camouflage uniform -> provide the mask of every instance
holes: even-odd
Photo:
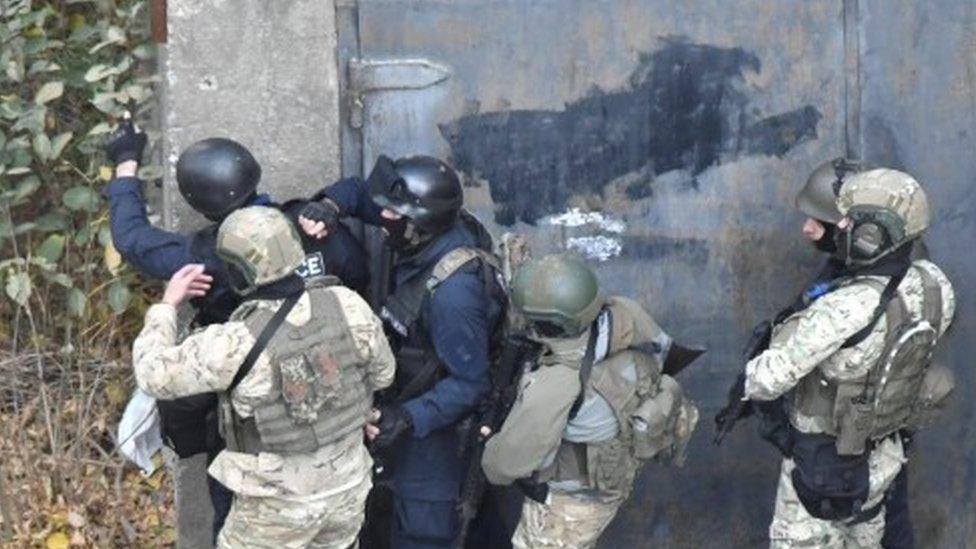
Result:
[[[604,325],[602,315],[595,325],[579,336],[568,338],[538,338],[547,348],[537,369],[522,376],[518,396],[500,431],[487,441],[482,463],[487,479],[496,486],[510,484],[517,479],[529,477],[548,483],[549,491],[545,504],[526,498],[512,542],[515,548],[565,547],[592,548],[630,493],[635,476],[646,456],[636,457],[624,432],[631,433],[629,422],[621,429],[611,398],[601,382],[624,370],[631,377],[615,388],[629,395],[628,402],[640,400],[634,392],[640,360],[662,361],[672,341],[634,300],[612,296],[605,307],[613,319]],[[678,385],[669,377],[658,372],[653,393],[668,402],[653,412],[668,426],[659,434],[664,446],[684,446],[697,420],[697,410],[678,393],[669,392]],[[580,368],[590,339],[590,330],[598,329],[592,374],[576,415],[570,419],[570,411],[581,390]],[[660,351],[653,357],[634,350],[653,348]],[[571,455],[586,455],[586,463],[576,463]]]
[[[746,365],[746,396],[753,400],[773,400],[793,389],[801,379],[819,369],[826,379],[856,379],[865,375],[880,358],[885,345],[886,323],[880,320],[866,338],[849,348],[841,348],[847,339],[869,323],[881,295],[878,286],[866,282],[865,278],[856,278],[840,288],[821,297],[806,309],[790,317],[775,328],[769,348]],[[770,535],[772,547],[878,547],[883,534],[884,514],[854,526],[816,519],[808,514],[798,499],[790,479],[794,463],[788,459],[783,463]],[[922,278],[916,269],[925,269],[938,283],[942,291],[942,323],[937,329],[940,336],[948,328],[955,310],[955,297],[950,283],[943,272],[930,261],[915,261],[898,288],[911,315],[916,319],[921,315],[923,292]],[[900,440],[896,437],[884,441],[870,453],[870,492],[864,507],[869,508],[881,501],[886,491],[906,460]],[[794,408],[789,421],[799,432],[810,433],[828,432],[817,418],[805,417]],[[885,279],[873,276],[883,285]]]
[[[550,548],[588,548],[595,547],[599,537],[615,516],[625,498],[618,494],[601,496],[596,494],[570,493],[554,490],[545,504],[528,499],[523,504],[521,517],[512,539],[513,547],[517,549]]]
[[[209,473],[236,494],[233,508],[217,542],[219,547],[348,547],[354,543],[363,520],[364,502],[371,485],[371,459],[363,443],[362,432],[358,429],[312,452],[281,455],[264,451],[253,454],[225,450],[210,464]],[[211,325],[177,343],[177,317],[175,307],[159,303],[147,309],[145,325],[132,347],[135,373],[139,387],[156,398],[169,399],[228,388],[256,339],[238,310],[228,323]],[[369,391],[385,388],[394,380],[394,359],[379,321],[362,298],[349,289],[339,286],[312,288],[302,293],[280,329],[301,327],[312,321],[313,292],[326,292],[336,299],[365,372],[365,382]],[[261,353],[250,371],[233,390],[229,399],[238,416],[249,418],[255,410],[282,396],[280,365],[272,363],[267,350]],[[254,311],[275,311],[283,300],[253,300],[244,305]],[[257,270],[259,284],[266,271]],[[272,249],[271,254],[282,254],[281,249]]]

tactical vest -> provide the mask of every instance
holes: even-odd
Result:
[[[930,413],[951,390],[951,380],[947,386],[944,382],[946,371],[940,368],[929,368],[942,319],[942,289],[925,268],[912,267],[921,277],[923,292],[921,320],[913,320],[900,293],[895,294],[885,309],[886,333],[881,358],[863,376],[848,380],[827,379],[819,369],[801,379],[794,392],[793,406],[798,413],[816,419],[817,423],[826,427],[825,433],[835,437],[838,456],[862,455],[873,441],[878,441],[900,430],[920,427],[930,418]],[[880,288],[883,284],[872,279],[866,279],[855,283],[868,283]]]
[[[310,285],[307,291],[311,305],[310,319],[304,326],[296,326],[284,321],[264,350],[272,366],[279,390],[269,401],[255,406],[252,418],[240,418],[231,406],[221,406],[221,426],[229,450],[250,453],[265,451],[284,455],[313,452],[365,426],[372,409],[372,394],[368,386],[366,364],[356,347],[337,295],[321,283]],[[234,320],[242,320],[256,340],[275,312],[246,305],[234,315]],[[227,393],[221,393],[221,398],[226,404]]]
[[[612,354],[594,366],[585,386],[607,400],[614,413],[619,427],[618,435],[606,441],[594,443],[578,443],[564,440],[560,446],[553,464],[539,474],[539,480],[546,481],[582,480],[588,487],[607,492],[628,494],[641,462],[652,459],[681,466],[685,449],[698,420],[698,410],[684,395],[680,385],[670,376],[663,374],[659,356],[639,349],[647,345],[637,345]],[[613,299],[603,314],[623,313],[620,307],[613,307]],[[648,327],[634,326],[635,330],[650,332]],[[615,339],[612,333],[605,337],[609,340]],[[607,323],[612,331],[614,322]]]
[[[505,301],[505,286],[498,259],[491,251],[491,238],[477,221],[466,212],[462,211],[462,222],[477,234],[478,247],[460,247],[450,251],[432,266],[402,284],[385,299],[379,315],[399,343],[395,352],[397,368],[392,394],[394,402],[404,402],[422,394],[431,388],[446,375],[446,369],[434,350],[428,334],[420,328],[421,314],[425,300],[434,293],[439,285],[460,270],[476,267],[484,283],[486,295]],[[494,329],[493,338],[499,334]]]

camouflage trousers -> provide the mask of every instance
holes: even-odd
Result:
[[[522,509],[522,514],[512,539],[513,546],[517,549],[540,548],[574,548],[587,549],[595,546],[601,534],[613,519],[624,500],[625,496],[598,496],[552,490],[547,504],[542,504],[530,499],[526,499]]]
[[[804,548],[831,549],[855,549],[880,548],[884,530],[884,510],[871,520],[852,525],[839,522],[817,519],[808,513],[798,498],[791,479],[794,463],[787,458],[782,465],[773,519],[769,531],[771,549]],[[905,460],[901,442],[897,440],[886,440],[873,450],[869,462],[870,487],[867,501],[863,507],[870,508],[880,503],[900,470]]]
[[[233,505],[218,538],[217,549],[245,548],[268,549],[317,548],[346,549],[356,545],[358,533],[363,524],[366,498],[372,486],[371,479],[367,476],[358,484],[347,490],[319,498],[304,498],[292,500],[275,497],[257,497],[235,494]]]

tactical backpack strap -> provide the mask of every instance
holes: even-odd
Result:
[[[569,416],[569,420],[574,419],[578,413],[585,399],[586,391],[595,361],[597,344],[600,334],[600,319],[605,313],[601,312],[591,326],[586,349],[580,368],[579,377],[581,388],[570,410]]]
[[[257,359],[266,347],[285,319],[288,314],[297,303],[303,292],[299,292],[289,296],[285,300],[262,330],[254,344],[246,356],[241,366],[238,370],[225,392],[229,394],[233,391],[252,369]]]
[[[479,258],[489,265],[498,265],[497,260],[490,254],[479,249],[466,247],[459,247],[445,254],[434,266],[412,278],[403,284],[394,292],[387,296],[381,311],[381,317],[390,324],[397,333],[407,338],[410,330],[419,318],[424,299],[444,281],[471,261]]]
[[[888,308],[889,303],[897,296],[897,290],[908,270],[890,277],[881,292],[880,300],[873,313],[869,323],[847,339],[840,348],[845,349],[853,347],[865,340],[871,334],[877,323],[884,314]],[[871,279],[866,279],[864,282],[874,285],[878,284]]]
[[[494,300],[502,304],[502,313],[491,334],[490,348],[497,349],[501,345],[504,334],[499,328],[504,325],[508,306],[508,296],[500,259],[494,254],[480,248],[462,247],[451,251],[443,257],[434,267],[427,279],[426,286],[428,292],[433,292],[442,282],[467,265],[474,261],[480,261],[480,274],[485,292],[489,300]]]
[[[480,259],[486,264],[493,269],[500,272],[501,267],[499,261],[494,255],[477,248],[463,247],[459,247],[447,253],[436,263],[426,281],[426,287],[428,291],[432,291],[441,283],[470,262],[476,259]]]

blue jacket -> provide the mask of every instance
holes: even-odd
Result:
[[[473,410],[490,389],[489,339],[502,311],[502,304],[487,294],[480,272],[475,269],[459,271],[441,283],[424,302],[418,322],[447,371],[447,375],[425,393],[404,404],[414,424],[414,435],[395,465],[395,482],[400,492],[422,499],[449,500],[457,497],[463,469],[458,453],[455,424]],[[461,222],[437,237],[413,256],[398,259],[394,267],[394,287],[422,274],[448,252],[462,246],[476,246],[475,237]],[[344,215],[352,215],[368,223],[380,225],[382,208],[371,200],[362,179],[350,178],[337,182],[324,192],[337,204]]]
[[[235,299],[222,264],[215,254],[213,247],[213,235],[217,225],[212,225],[192,234],[186,235],[157,228],[148,222],[141,180],[134,177],[120,177],[112,180],[105,190],[109,203],[109,224],[114,245],[126,261],[144,275],[158,279],[167,279],[180,268],[189,263],[202,263],[214,279],[206,301],[194,301],[195,307],[204,308],[209,303]],[[364,290],[368,282],[368,263],[364,249],[347,229],[344,228],[331,238],[320,241],[327,270],[341,278],[345,284],[357,290]],[[203,310],[203,323],[222,322],[231,311],[222,310],[213,315]],[[267,194],[256,195],[251,205],[273,205]]]

